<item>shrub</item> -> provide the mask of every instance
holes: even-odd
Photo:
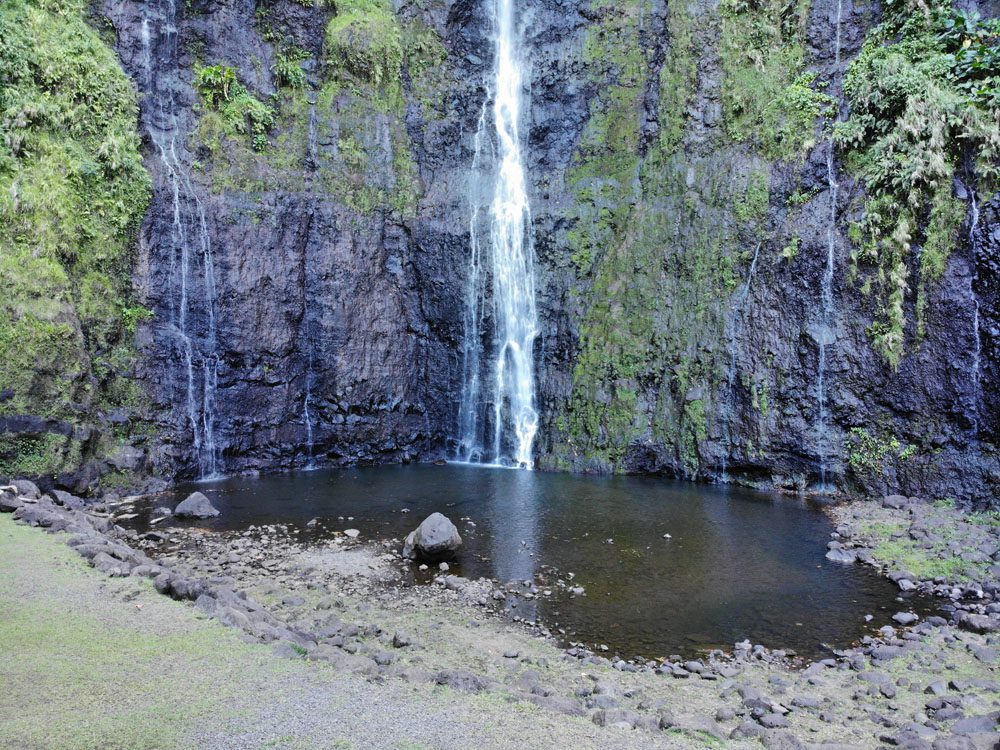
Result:
[[[918,311],[924,310],[924,285],[941,277],[965,212],[952,196],[952,185],[957,169],[969,153],[976,155],[979,181],[990,190],[1000,175],[1000,121],[997,104],[1000,93],[1000,20],[984,20],[954,9],[944,0],[936,0],[920,11],[899,0],[887,4],[886,20],[872,31],[845,79],[845,91],[851,102],[851,117],[836,128],[836,138],[848,155],[848,166],[863,180],[868,193],[864,217],[851,230],[857,245],[853,262],[872,268],[866,288],[879,293],[878,315],[870,330],[875,346],[893,366],[898,366],[904,347],[904,299],[909,286],[907,258],[913,245],[922,243]]]

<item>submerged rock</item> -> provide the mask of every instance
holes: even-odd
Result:
[[[409,534],[404,541],[403,552],[403,557],[430,562],[437,562],[452,558],[462,544],[462,539],[455,525],[446,517],[440,513],[433,513],[420,524],[417,529]]]
[[[190,495],[181,503],[177,507],[174,512],[175,516],[183,518],[207,518],[219,516],[220,512],[215,508],[207,497],[198,491]]]

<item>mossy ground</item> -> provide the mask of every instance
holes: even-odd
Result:
[[[872,550],[875,563],[887,571],[908,571],[921,580],[940,580],[961,584],[989,580],[989,569],[996,564],[987,558],[977,555],[975,550],[979,542],[994,538],[1000,531],[1000,516],[996,512],[966,513],[956,509],[952,503],[942,502],[922,510],[919,526],[931,529],[938,538],[929,545],[923,542],[919,533],[916,538],[910,533],[914,523],[913,518],[894,510],[866,504],[859,541]],[[835,510],[835,514],[843,518],[843,511]]]

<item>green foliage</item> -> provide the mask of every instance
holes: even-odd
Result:
[[[734,212],[737,219],[741,221],[746,221],[763,218],[767,213],[769,206],[769,175],[767,171],[757,171],[752,174],[749,179],[744,199],[736,204]]]
[[[7,435],[0,432],[0,476],[13,477],[27,477],[56,476],[68,463],[71,467],[79,458],[79,445],[61,435],[50,433],[37,436]]]
[[[308,58],[308,53],[301,50],[290,50],[277,54],[275,64],[272,69],[278,87],[285,87],[295,89],[305,89],[306,81],[305,72],[302,67],[302,61]]]
[[[334,68],[346,71],[355,77],[378,87],[389,85],[398,85],[403,58],[402,31],[388,0],[340,0],[336,3],[338,13],[328,24],[326,34],[326,46],[328,62]]]
[[[722,0],[722,60],[725,77],[723,83],[724,114],[729,135],[736,141],[753,143],[769,159],[788,160],[802,156],[814,144],[817,120],[832,108],[834,100],[823,92],[815,74],[804,70],[805,29],[809,13],[809,0]]]
[[[195,70],[195,86],[202,97],[204,103],[208,108],[219,112],[225,134],[230,137],[248,136],[255,151],[263,151],[268,145],[267,133],[273,127],[275,114],[273,107],[261,101],[251,94],[239,80],[234,69],[223,65],[197,66]]]
[[[209,107],[215,107],[230,100],[230,94],[233,88],[238,82],[237,76],[234,68],[218,64],[219,65],[196,67],[195,72],[195,86]]]
[[[935,0],[921,10],[897,0],[888,4],[885,20],[871,32],[857,60],[851,65],[845,80],[845,91],[851,102],[851,117],[837,127],[836,137],[848,156],[848,164],[868,189],[864,217],[853,229],[855,265],[870,269],[865,287],[879,295],[878,315],[870,330],[876,349],[895,367],[904,353],[906,320],[903,303],[909,287],[908,256],[913,245],[923,243],[917,305],[920,331],[927,286],[941,277],[964,215],[960,204],[952,197],[951,188],[958,167],[970,152],[978,155],[977,169],[980,180],[990,190],[1000,174],[1000,120],[997,116],[1000,87],[999,20],[984,21],[956,10],[945,0]]]
[[[903,445],[896,436],[874,435],[864,428],[852,428],[848,439],[849,451],[848,462],[854,471],[860,474],[873,475],[880,475],[884,473],[887,459],[906,461],[914,455],[917,447],[912,444]]]
[[[86,419],[97,398],[104,405],[130,368],[131,335],[138,321],[131,297],[131,270],[137,231],[151,195],[150,179],[141,161],[136,93],[114,54],[85,22],[86,4],[74,0],[7,0],[0,12],[0,280],[0,386],[14,390],[14,397],[0,403],[0,414],[25,413],[79,422]],[[31,446],[22,446],[20,473],[52,469],[50,438],[40,438]],[[100,365],[113,360],[123,364],[119,369]]]
[[[697,28],[695,15],[687,3],[668,3],[667,31],[669,42],[669,50],[660,75],[660,145],[663,155],[667,156],[676,152],[682,142],[690,101],[697,83],[698,66],[696,32]]]
[[[801,237],[797,234],[793,234],[787,245],[782,248],[780,254],[783,259],[790,263],[794,261],[798,256],[801,244]]]

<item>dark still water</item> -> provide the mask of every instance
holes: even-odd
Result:
[[[229,479],[197,486],[222,512],[221,517],[199,524],[218,530],[241,530],[252,524],[286,523],[304,529],[309,519],[320,518],[320,526],[301,535],[306,540],[357,527],[367,539],[401,538],[431,512],[440,511],[454,520],[465,542],[452,571],[468,577],[485,576],[503,581],[534,579],[554,595],[518,604],[516,614],[567,629],[567,639],[606,644],[623,655],[651,657],[693,653],[701,648],[728,647],[745,638],[775,648],[790,648],[812,658],[829,652],[821,643],[842,648],[889,621],[893,613],[919,602],[899,603],[897,587],[860,565],[843,566],[824,558],[832,523],[818,507],[794,498],[651,478],[601,478],[451,465],[368,468]],[[551,568],[586,589],[586,596],[572,598],[565,590],[542,583],[554,578]],[[865,625],[866,613],[876,618]]]

